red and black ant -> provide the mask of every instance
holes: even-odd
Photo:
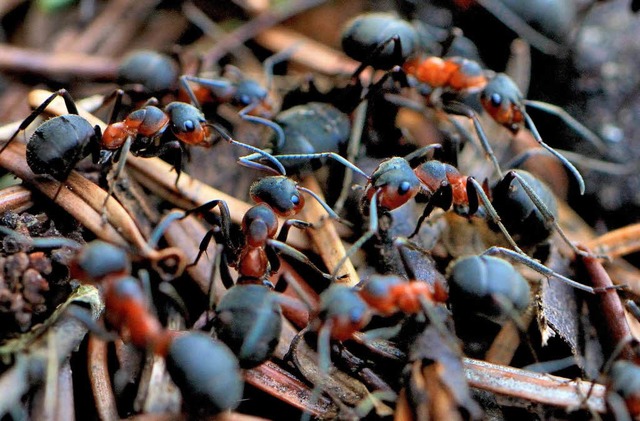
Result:
[[[114,93],[115,102],[109,124],[102,133],[99,126],[92,127],[86,119],[78,115],[78,110],[71,96],[66,90],[62,89],[52,94],[26,118],[0,150],[0,154],[12,142],[20,131],[26,129],[47,107],[57,96],[62,96],[69,114],[55,117],[44,122],[37,128],[27,143],[27,163],[35,174],[46,174],[61,182],[65,181],[72,170],[80,160],[91,154],[95,162],[105,163],[114,157],[120,159],[115,177],[123,170],[127,152],[131,151],[136,156],[151,157],[160,155],[171,149],[181,150],[181,143],[208,147],[211,143],[209,126],[219,131],[225,140],[232,144],[237,145],[258,153],[284,172],[282,165],[267,153],[259,149],[233,139],[217,126],[208,124],[200,111],[192,105],[180,102],[170,103],[162,110],[150,104],[129,114],[126,119],[120,122],[114,122],[123,92],[119,89]],[[181,159],[175,164],[179,176]]]
[[[62,238],[23,239],[36,247],[70,247],[78,250],[70,266],[70,275],[83,282],[95,284],[99,287],[105,302],[105,317],[108,324],[124,339],[140,349],[150,351],[165,358],[169,374],[181,391],[184,402],[190,412],[202,414],[214,414],[236,408],[242,398],[243,384],[237,360],[231,351],[223,344],[202,333],[170,331],[162,327],[156,316],[150,311],[145,292],[137,279],[131,276],[131,265],[129,254],[122,248],[97,240],[82,246],[74,241]],[[5,228],[0,228],[3,233],[15,236],[19,234]]]
[[[171,57],[165,54],[150,50],[138,50],[130,53],[125,56],[118,67],[117,74],[117,82],[130,96],[132,92],[144,94],[147,98],[151,96],[159,97],[176,89],[179,73],[179,67],[176,61]]]
[[[458,95],[481,91],[481,103],[491,117],[515,133],[525,124],[531,131],[536,141],[565,165],[578,181],[580,192],[584,193],[585,187],[582,177],[575,167],[564,157],[544,143],[533,122],[526,111],[524,106],[531,106],[557,116],[592,143],[599,147],[602,143],[594,134],[558,107],[537,101],[526,100],[513,81],[502,73],[492,77],[475,62],[464,58],[456,57],[447,58],[429,57],[423,60],[416,58],[417,49],[416,32],[397,28],[402,20],[392,15],[364,14],[349,23],[343,34],[343,42],[351,46],[346,51],[356,59],[367,58],[353,76],[357,76],[368,65],[385,70],[395,66],[402,66],[405,73],[413,77],[421,84],[428,86],[427,94],[430,105],[436,105],[448,113],[465,116],[471,119],[485,152],[491,160],[501,178],[502,173],[476,113],[464,104],[440,97],[442,92]],[[403,43],[407,43],[411,48],[403,48]],[[387,65],[377,64],[376,60],[380,60]]]

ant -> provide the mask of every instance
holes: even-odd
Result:
[[[446,303],[448,295],[443,285],[435,283],[433,287],[427,283],[417,280],[404,254],[401,253],[403,263],[411,280],[410,281],[395,275],[374,275],[355,288],[339,284],[333,284],[320,294],[319,310],[310,324],[309,330],[317,333],[318,372],[326,376],[330,366],[330,346],[331,340],[342,342],[353,338],[353,334],[367,327],[374,313],[387,317],[400,312],[406,315],[416,315],[423,312],[440,330],[447,331],[441,319],[433,310],[433,303]],[[406,246],[415,248],[404,239],[395,239],[394,244],[402,249]],[[318,384],[311,399],[317,399],[321,389]],[[387,328],[375,329],[376,336]]]
[[[61,182],[65,181],[78,162],[90,154],[96,163],[105,163],[111,159],[120,158],[115,177],[119,175],[123,169],[127,154],[130,150],[135,156],[152,157],[160,155],[171,149],[181,150],[180,142],[202,146],[209,146],[209,127],[219,130],[217,126],[208,124],[199,110],[189,104],[178,102],[170,103],[162,110],[150,104],[129,114],[126,119],[120,122],[114,122],[124,92],[120,90],[114,91],[115,103],[109,122],[103,133],[98,125],[94,127],[84,118],[78,115],[78,110],[72,97],[64,88],[53,93],[24,120],[5,144],[0,149],[1,154],[15,138],[19,132],[26,129],[37,117],[43,113],[51,102],[60,95],[63,99],[69,114],[51,118],[38,127],[28,141],[26,155],[28,165],[35,174],[46,174]],[[222,136],[230,143],[259,153],[284,171],[280,163],[268,154],[259,149],[235,140],[222,131]],[[175,164],[179,178],[180,171],[180,160]],[[110,198],[113,187],[112,183],[106,201]]]
[[[284,139],[273,138],[273,147],[266,152],[276,155],[303,155],[332,152],[337,153],[348,140],[351,132],[351,124],[348,116],[330,104],[321,102],[311,102],[301,105],[295,106],[279,113],[274,120],[283,130]],[[307,158],[298,160],[290,160],[282,163],[288,171],[299,172],[307,172],[316,168],[313,162],[309,163]],[[258,156],[254,155],[246,158],[251,159]]]
[[[125,87],[125,91],[130,92],[130,91],[139,92],[147,95],[160,96],[175,89],[178,81],[179,71],[179,67],[174,59],[168,55],[159,53],[151,50],[137,50],[126,55],[122,60],[117,71],[117,82]]]
[[[479,64],[471,60],[459,57],[442,58],[432,56],[422,60],[415,57],[416,48],[403,49],[403,42],[415,47],[415,32],[396,30],[390,34],[384,31],[387,27],[395,28],[402,19],[386,14],[386,18],[364,14],[348,24],[343,34],[343,44],[347,40],[354,45],[344,52],[356,59],[361,59],[364,52],[368,52],[368,61],[364,61],[354,74],[355,79],[368,65],[383,69],[392,67],[378,65],[376,60],[387,60],[397,66],[401,66],[404,73],[414,77],[419,83],[430,88],[425,92],[431,106],[435,105],[448,113],[465,116],[471,119],[486,155],[490,158],[498,174],[502,177],[502,172],[475,111],[463,104],[440,96],[443,92],[458,95],[482,91],[480,95],[482,105],[490,116],[500,124],[510,129],[515,134],[524,124],[530,129],[537,143],[557,158],[575,177],[579,185],[580,193],[584,194],[585,188],[583,178],[575,167],[569,161],[543,141],[532,120],[526,111],[524,106],[530,106],[560,117],[565,123],[597,146],[602,143],[595,135],[560,108],[542,102],[526,100],[515,84],[508,76],[501,74],[489,77]],[[386,39],[375,38],[381,33],[387,35]],[[402,100],[402,105],[411,105]],[[393,69],[394,75],[400,69]]]
[[[584,251],[579,250],[567,237],[557,223],[557,206],[555,198],[550,188],[531,174],[522,170],[511,170],[500,180],[490,192],[486,185],[482,187],[471,177],[463,176],[454,166],[435,160],[430,160],[417,167],[414,171],[422,183],[429,199],[427,205],[419,219],[413,233],[408,238],[417,235],[424,220],[430,215],[434,208],[438,207],[446,211],[453,207],[454,212],[460,215],[470,217],[479,211],[478,196],[483,201],[484,210],[490,218],[490,227],[501,231],[512,246],[515,244],[514,235],[522,246],[528,247],[537,245],[549,237],[554,228],[577,255],[585,255]],[[521,252],[517,245],[514,250]],[[518,180],[517,186],[513,180]],[[489,193],[493,198],[489,199]]]
[[[470,313],[485,315],[489,317],[498,317],[504,315],[506,309],[514,309],[518,314],[528,307],[530,300],[530,288],[528,283],[522,276],[508,261],[492,256],[482,255],[480,256],[469,256],[456,259],[447,268],[447,277],[452,302]]]
[[[346,259],[379,231],[378,213],[387,214],[421,193],[428,197],[428,204],[419,220],[412,236],[418,232],[422,223],[436,206],[448,210],[453,204],[455,213],[470,216],[478,212],[480,201],[491,222],[499,229],[515,252],[497,247],[493,247],[491,253],[507,254],[512,258],[547,276],[553,276],[580,289],[595,293],[594,289],[571,280],[549,269],[529,257],[518,245],[509,232],[485,191],[488,188],[482,186],[472,177],[463,177],[455,167],[435,160],[430,160],[412,169],[409,162],[438,147],[431,145],[420,149],[404,158],[398,157],[389,158],[381,162],[368,179],[363,195],[362,204],[364,211],[368,201],[369,223],[368,230],[355,242],[338,264],[334,272],[338,270]],[[539,182],[530,182],[543,192],[538,195],[527,181],[534,177],[523,171],[509,171],[494,193],[504,196],[525,210],[516,217],[509,219],[510,225],[522,232],[523,224],[536,216],[546,228],[546,238],[550,233],[550,227],[555,228],[578,255],[585,255],[584,251],[577,249],[560,228],[551,210],[556,208],[552,193]],[[516,178],[526,195],[511,196],[515,188],[509,185]],[[549,205],[545,205],[542,198],[553,200]],[[503,213],[508,213],[511,206],[505,206]],[[499,201],[502,210],[503,201]]]
[[[186,407],[191,411],[203,414],[214,414],[236,408],[242,396],[243,386],[237,359],[225,345],[204,334],[196,332],[177,332],[164,329],[149,307],[145,292],[137,279],[131,276],[131,262],[128,254],[124,249],[99,240],[93,241],[83,246],[72,240],[61,238],[23,239],[35,247],[70,247],[78,251],[70,265],[70,275],[83,282],[99,285],[105,304],[105,317],[108,324],[137,348],[150,351],[165,358],[170,376],[181,391]],[[100,333],[100,329],[93,325],[93,321],[78,313],[77,316]],[[22,236],[9,229],[1,228],[2,232],[22,239]]]

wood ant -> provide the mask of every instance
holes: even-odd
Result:
[[[145,292],[137,279],[131,276],[131,262],[128,253],[121,248],[99,240],[93,241],[83,246],[66,238],[25,239],[35,247],[71,247],[78,250],[70,266],[70,275],[80,281],[99,285],[105,304],[105,317],[108,325],[117,331],[120,336],[141,350],[150,351],[165,358],[170,376],[181,391],[186,407],[194,413],[211,415],[236,408],[242,396],[243,384],[237,360],[231,351],[223,344],[202,333],[170,331],[162,327],[156,316],[150,311]],[[93,325],[92,320],[77,314],[79,318],[100,333],[100,329]],[[23,238],[11,230],[1,227],[3,233]]]
[[[280,268],[278,254],[282,253],[307,265],[326,279],[332,279],[331,275],[325,273],[316,266],[302,253],[285,243],[291,226],[303,229],[311,227],[310,223],[295,219],[287,219],[278,235],[278,216],[287,217],[299,212],[305,202],[297,189],[295,183],[285,177],[266,177],[256,182],[252,188],[252,197],[259,203],[248,210],[244,215],[241,226],[242,237],[236,239],[231,233],[231,219],[228,205],[222,200],[215,199],[198,207],[185,211],[174,211],[164,218],[163,225],[192,214],[201,214],[217,207],[220,212],[220,218],[213,229],[209,230],[201,242],[199,252],[192,264],[196,264],[205,252],[212,239],[223,246],[220,265],[223,284],[227,289],[233,287],[234,283],[228,268],[233,266],[239,273],[238,283],[248,283],[272,286],[268,278]],[[287,185],[292,188],[290,193],[280,189],[271,189],[267,192],[263,192],[263,184],[275,181],[277,185]],[[278,202],[274,202],[271,196],[283,193],[287,196]],[[270,195],[267,199],[262,193]],[[260,203],[264,199],[269,200]],[[158,237],[152,240],[157,241]]]
[[[470,217],[480,211],[478,197],[482,200],[483,208],[481,213],[488,213],[490,227],[503,233],[512,247],[516,242],[513,237],[518,239],[517,243],[524,247],[536,246],[549,237],[554,228],[577,255],[585,255],[585,252],[580,250],[571,242],[557,223],[557,206],[555,198],[550,188],[531,174],[522,170],[511,170],[500,180],[490,192],[486,186],[481,187],[472,177],[463,176],[454,166],[431,159],[417,167],[414,171],[422,183],[429,199],[427,205],[419,219],[415,229],[409,238],[417,235],[424,220],[430,215],[434,208],[438,207],[446,211],[452,207],[457,214]],[[517,246],[513,249],[522,252]],[[517,179],[518,183],[513,182]]]
[[[528,283],[522,276],[508,261],[492,256],[468,256],[454,260],[447,269],[447,277],[452,303],[465,311],[475,314],[481,314],[490,317],[504,316],[506,309],[512,309],[519,313],[528,307],[530,300],[530,288]]]
[[[560,108],[542,102],[526,100],[515,84],[508,76],[501,74],[491,77],[474,61],[459,57],[440,58],[432,56],[422,60],[415,56],[416,48],[403,49],[402,44],[407,41],[411,47],[415,45],[412,33],[396,29],[396,33],[386,34],[387,38],[381,40],[375,37],[386,27],[394,28],[398,24],[399,18],[389,15],[384,19],[379,16],[371,19],[369,13],[354,19],[358,24],[349,23],[343,35],[343,40],[347,39],[355,45],[348,50],[359,52],[347,54],[363,62],[354,74],[355,78],[368,65],[384,70],[375,63],[377,55],[402,67],[403,71],[414,78],[421,84],[429,87],[426,94],[430,106],[435,106],[450,114],[462,115],[471,119],[486,155],[490,158],[498,174],[502,178],[502,172],[475,111],[463,104],[441,96],[442,92],[454,94],[457,96],[480,91],[481,103],[489,115],[500,124],[508,128],[515,134],[524,124],[530,129],[537,143],[558,159],[575,177],[579,185],[580,193],[584,194],[585,188],[583,178],[577,169],[564,157],[544,142],[524,107],[531,106],[557,116],[568,125],[597,146],[601,146],[601,140]],[[362,59],[368,56],[368,61]],[[408,105],[403,101],[401,105]]]
[[[117,74],[117,81],[119,85],[124,85],[124,90],[128,92],[131,91],[126,86],[131,86],[134,91],[139,91],[149,96],[158,96],[171,91],[175,89],[178,81],[179,71],[179,67],[174,59],[167,55],[150,50],[137,50],[125,56],[118,67]]]
[[[47,107],[58,95],[63,98],[69,114],[55,117],[44,122],[37,128],[27,143],[27,163],[35,174],[46,174],[61,182],[65,181],[72,170],[80,160],[91,154],[95,163],[104,163],[116,158],[120,159],[115,178],[123,170],[127,152],[131,151],[136,156],[151,157],[160,155],[171,149],[182,150],[180,142],[201,146],[210,146],[209,133],[209,126],[217,130],[217,126],[208,124],[199,110],[189,104],[178,102],[171,103],[162,110],[150,104],[129,114],[126,119],[120,122],[115,122],[116,112],[119,106],[123,92],[118,90],[114,93],[115,103],[109,124],[103,134],[98,125],[93,127],[87,120],[78,115],[78,110],[72,97],[64,88],[53,93],[24,120],[6,143],[0,149],[1,154],[15,138],[19,132],[26,129]],[[231,144],[237,145],[258,153],[269,160],[278,168],[284,170],[281,164],[267,153],[259,149],[235,140],[222,131],[222,136]],[[177,161],[176,166],[179,177],[181,160]]]
[[[278,138],[273,139],[273,146],[268,152],[279,155],[305,155],[331,152],[338,153],[343,145],[347,144],[351,131],[349,117],[331,104],[319,102],[311,102],[303,105],[295,106],[279,113],[274,120],[283,129],[284,137],[282,143]],[[309,159],[304,158],[297,161],[292,159],[282,163],[287,170],[297,173],[310,171],[316,168],[313,161],[309,163]]]

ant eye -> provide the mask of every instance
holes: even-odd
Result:
[[[300,203],[300,199],[299,196],[295,195],[293,195],[290,200],[294,205],[298,205]]]
[[[401,182],[398,188],[398,194],[403,195],[410,191],[411,185],[408,181],[404,181],[402,182]]]
[[[496,93],[495,93],[491,95],[490,99],[493,106],[496,107],[500,106],[502,102],[502,98],[500,94]]]
[[[189,132],[194,131],[195,129],[195,125],[193,121],[191,120],[187,120],[184,124],[184,131]]]
[[[251,98],[247,95],[243,95],[242,97],[241,95],[241,100],[242,104],[247,105],[249,105],[251,102]]]

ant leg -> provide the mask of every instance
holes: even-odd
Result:
[[[209,125],[215,130],[229,143],[242,147],[251,151],[259,154],[273,164],[279,172],[279,175],[286,175],[286,171],[282,164],[271,154],[263,150],[258,148],[238,141],[234,139],[220,126],[216,124]],[[260,168],[261,164],[253,162],[250,163],[246,162],[242,162],[238,161],[245,166],[251,167],[254,163],[255,164],[254,168]],[[269,167],[263,166],[264,168],[268,168],[273,171],[273,169]]]
[[[277,138],[276,143],[276,150],[281,149],[284,144],[285,140],[285,135],[284,131],[281,126],[274,122],[264,118],[247,114],[257,107],[260,104],[256,102],[248,105],[241,110],[238,113],[243,120],[253,123],[263,125],[272,129],[275,133]]]
[[[268,239],[267,244],[275,249],[280,253],[284,254],[301,262],[305,264],[318,273],[324,278],[329,280],[333,280],[335,278],[329,274],[324,272],[320,269],[306,256],[304,254],[285,243],[272,239]]]
[[[122,102],[122,98],[125,92],[121,89],[117,89],[106,97],[103,100],[102,107],[113,99],[114,103],[108,121],[108,125],[115,123],[117,117],[121,107]]]
[[[608,148],[604,141],[597,135],[573,117],[562,108],[558,106],[551,104],[545,102],[525,99],[524,103],[527,107],[531,107],[555,116],[562,120],[564,123],[592,145],[601,153],[606,154],[608,150]]]
[[[273,68],[275,65],[287,60],[294,54],[302,47],[304,43],[303,41],[299,41],[284,49],[279,52],[272,55],[266,58],[263,63],[263,69],[266,83],[265,83],[267,92],[271,90],[273,83]]]
[[[346,154],[349,161],[354,160],[360,148],[368,107],[368,100],[364,99],[357,107],[354,112],[352,128],[348,142]],[[341,212],[349,195],[349,193],[353,179],[353,172],[346,168],[340,193],[334,205],[336,212],[337,213]]]
[[[289,219],[284,222],[279,234],[276,240],[285,243],[288,236],[289,231],[292,226],[302,230],[313,227],[313,224],[305,221],[294,219]]]
[[[571,162],[582,168],[586,168],[590,170],[615,175],[626,175],[631,174],[636,171],[636,167],[633,165],[605,161],[598,159],[590,158],[581,154],[571,151],[556,149],[555,150],[560,153]],[[525,161],[534,156],[539,155],[549,156],[550,154],[546,149],[536,148],[523,152],[512,159],[506,166],[509,168],[520,168]]]
[[[93,334],[102,340],[108,342],[113,342],[119,338],[118,334],[112,331],[109,331],[95,321],[91,314],[90,310],[75,304],[68,307],[65,312],[80,322]]]
[[[420,230],[421,226],[426,219],[436,207],[447,210],[451,207],[453,200],[453,195],[451,185],[447,183],[448,184],[442,186],[432,195],[417,222],[416,227],[413,232],[408,238],[412,238],[416,236]],[[475,213],[470,210],[470,214]]]
[[[522,114],[523,114],[527,127],[528,127],[537,143],[548,151],[558,159],[574,176],[579,186],[579,191],[582,196],[585,192],[585,184],[582,176],[578,170],[563,156],[545,143],[542,139],[534,123],[528,114],[524,110]]]
[[[481,255],[500,256],[524,265],[547,277],[554,277],[567,284],[575,288],[594,294],[598,291],[593,288],[575,281],[560,274],[545,266],[539,262],[527,256],[502,247],[492,246],[484,252]]]
[[[109,177],[107,174],[108,193],[102,205],[101,211],[103,223],[107,223],[107,218],[106,209],[108,200],[112,197],[115,186],[125,166],[127,157],[132,143],[132,137],[127,135],[127,138],[123,144],[120,149],[120,158],[117,165],[115,172],[114,172],[110,182],[109,181]]]
[[[518,246],[501,221],[500,217],[488,198],[481,185],[472,177],[468,177],[467,182],[467,193],[468,197],[479,197],[487,213],[492,220],[499,228],[513,249],[518,253],[522,255],[527,256]],[[471,198],[470,200],[470,209],[471,207]]]
[[[529,25],[529,24],[500,1],[492,0],[476,0],[484,9],[495,17],[507,27],[517,34],[521,38],[525,39],[529,43],[535,48],[545,54],[560,57],[566,55],[566,48],[541,33]]]
[[[320,398],[322,391],[322,384],[329,374],[331,363],[330,348],[331,334],[333,322],[327,319],[319,330],[317,336],[318,371],[319,377],[319,384],[315,385],[313,390],[309,399],[310,407],[314,406]],[[301,421],[309,421],[311,417],[311,414],[305,412],[301,418]]]
[[[526,193],[547,222],[551,224],[561,237],[571,248],[576,254],[584,257],[605,258],[607,256],[600,256],[578,249],[566,235],[559,225],[551,211],[547,208],[538,195],[522,176],[515,171],[510,171],[505,177],[505,179],[517,179],[525,192]]]
[[[318,153],[300,154],[295,154],[273,155],[273,157],[281,161],[290,160],[302,159],[306,159],[310,160],[315,159],[329,158],[334,160],[341,164],[347,168],[357,173],[366,179],[370,181],[370,177],[360,169],[352,163],[345,159],[345,158],[334,152],[322,152]]]
[[[0,149],[1,154],[15,138],[20,131],[24,130],[40,115],[44,112],[51,102],[59,96],[62,96],[69,114],[78,114],[77,108],[70,94],[65,89],[61,89],[53,93],[28,116],[20,125],[5,144]]]
[[[337,215],[333,209],[317,194],[311,190],[301,186],[297,186],[296,189],[304,192],[308,194],[316,200],[327,212],[331,218],[337,221],[350,228],[353,228],[353,224]]]
[[[337,264],[332,273],[332,279],[337,279],[337,274],[339,270],[351,256],[378,232],[378,196],[382,190],[382,188],[378,188],[370,200],[369,225],[368,230],[349,248],[345,254]]]
[[[442,145],[438,144],[430,144],[417,149],[404,157],[411,165],[413,167],[422,163],[430,159],[433,159],[433,155],[442,150]],[[431,158],[426,157],[431,151],[433,154]]]
[[[181,86],[185,91],[189,97],[192,105],[201,110],[201,105],[189,83],[189,82],[193,82],[210,89],[218,96],[224,96],[223,92],[228,91],[232,89],[231,82],[223,80],[209,79],[186,75],[183,75],[178,79]]]
[[[499,177],[502,178],[503,174],[499,164],[480,122],[476,112],[467,106],[463,104],[453,102],[444,105],[443,110],[450,113],[466,117],[472,120],[476,132],[487,157],[492,163]]]
[[[28,237],[4,226],[0,226],[0,233],[14,238],[18,242],[36,248],[56,248],[67,247],[75,249],[81,249],[83,246],[76,241],[62,237],[48,237],[34,238]]]

